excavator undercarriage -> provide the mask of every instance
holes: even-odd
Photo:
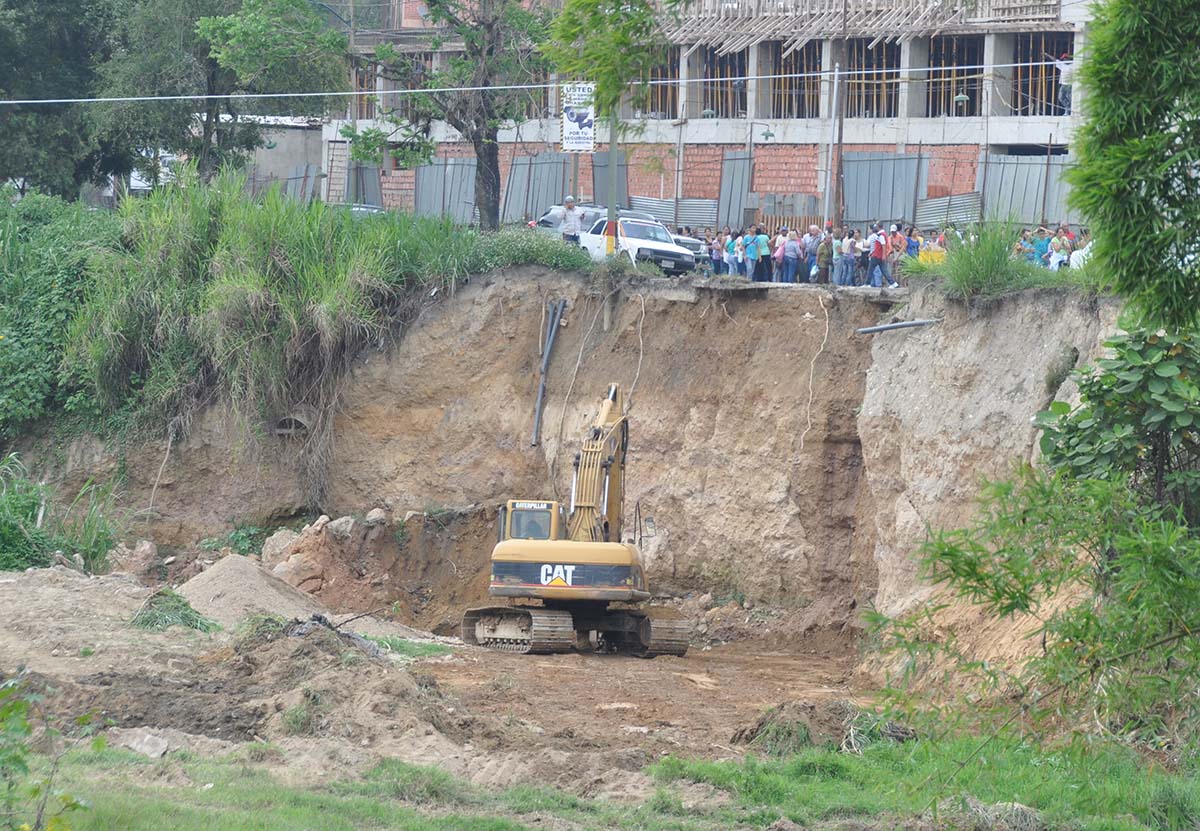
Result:
[[[579,649],[603,652],[619,652],[650,658],[660,655],[684,655],[687,650],[691,627],[687,621],[652,616],[642,610],[597,606],[572,604],[572,609],[525,605],[487,607],[468,610],[463,617],[462,638],[466,643],[503,651],[538,654],[561,653]]]

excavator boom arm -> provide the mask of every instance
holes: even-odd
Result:
[[[628,449],[628,422],[624,413],[623,398],[619,385],[612,384],[575,460],[570,518],[568,524],[568,538],[577,541],[621,541],[626,454]]]

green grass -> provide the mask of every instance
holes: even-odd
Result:
[[[1094,293],[1104,293],[1108,282],[1095,264],[1080,270],[1063,269],[1055,272],[1014,255],[1013,248],[1021,233],[1021,227],[1015,223],[993,221],[970,227],[966,232],[967,240],[961,243],[953,233],[947,233],[948,250],[943,262],[921,262],[913,258],[905,259],[900,267],[906,277],[914,279],[931,279],[937,282],[948,297],[959,299],[997,296],[1026,289],[1042,287],[1073,286]]]
[[[60,786],[92,807],[71,817],[74,829],[165,829],[191,831],[392,829],[513,831],[545,827],[624,831],[716,831],[720,829],[764,829],[783,815],[817,830],[851,818],[869,828],[899,828],[933,801],[951,805],[963,793],[987,803],[1014,801],[1039,809],[1051,828],[1174,831],[1197,828],[1199,784],[1193,779],[1146,767],[1129,751],[1111,747],[1042,752],[1014,741],[1000,741],[973,759],[949,788],[936,787],[978,745],[975,740],[872,745],[860,756],[813,748],[783,760],[710,763],[669,758],[651,768],[661,787],[641,804],[588,799],[543,786],[525,785],[498,792],[477,788],[441,770],[389,760],[358,776],[333,774],[327,784],[303,787],[287,786],[252,761],[258,758],[280,761],[279,751],[214,760],[173,753],[157,763],[128,752],[110,749],[79,751],[66,757]],[[705,782],[734,796],[732,805],[706,808],[687,803],[677,786],[687,782]],[[193,784],[184,787],[156,784],[176,764]]]
[[[151,631],[162,631],[172,626],[179,626],[207,633],[215,631],[220,628],[217,623],[203,616],[193,609],[185,598],[169,589],[160,589],[147,599],[131,620],[133,626]]]
[[[781,761],[749,758],[743,762],[709,762],[667,758],[654,766],[653,773],[661,782],[699,781],[729,792],[744,808],[775,808],[799,823],[813,823],[847,816],[912,815],[922,812],[933,802],[965,792],[986,803],[1015,801],[1040,810],[1051,823],[1077,823],[1080,828],[1136,828],[1131,816],[1152,827],[1152,805],[1165,805],[1179,815],[1179,806],[1196,805],[1200,782],[1147,769],[1133,752],[1120,747],[1070,748],[1048,753],[1015,740],[999,739],[988,746],[955,777],[960,761],[968,758],[980,743],[975,738],[952,740],[870,744],[860,756],[813,748]]]
[[[395,655],[415,659],[427,658],[450,654],[454,651],[448,646],[438,643],[413,641],[396,636],[379,637],[367,636],[367,639],[373,642],[386,652]]]

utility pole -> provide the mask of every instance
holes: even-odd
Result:
[[[349,6],[348,45],[349,55],[351,92],[350,105],[350,118],[353,134],[357,138],[358,124],[357,65],[355,52],[356,20],[355,0],[348,0]],[[351,204],[355,204],[360,200],[361,172],[358,166],[348,153],[347,166],[349,181],[345,197]]]
[[[831,213],[837,217],[836,226],[844,225],[843,203],[844,199],[844,170],[843,157],[845,112],[849,89],[847,89],[847,94],[840,96],[840,101],[835,100],[837,124],[837,137],[836,141],[837,165],[835,174],[834,202]],[[852,75],[848,58],[848,39],[847,35],[848,15],[848,5],[847,0],[842,1],[841,62],[847,69],[847,85],[849,85]],[[835,99],[839,98],[835,90]]]
[[[619,126],[619,102],[610,115],[608,188],[608,226],[612,231],[611,243],[613,256],[619,256],[618,233],[617,193],[618,181],[617,141]],[[603,306],[603,331],[610,331],[612,323],[612,305],[610,301],[612,291],[611,276],[603,285],[604,296],[602,300]],[[605,273],[611,275],[611,270],[606,268]]]

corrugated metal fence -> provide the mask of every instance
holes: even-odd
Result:
[[[671,228],[688,226],[698,231],[717,227],[718,201],[711,199],[683,199],[679,200],[632,196],[630,200],[630,208],[651,214],[654,218]]]
[[[472,158],[440,158],[416,168],[416,184],[414,200],[414,213],[419,216],[446,216],[461,224],[469,224],[477,214],[475,210],[474,195],[476,160]]]
[[[544,152],[535,156],[521,156],[513,159],[504,193],[501,215],[501,223],[514,223],[539,218],[550,205],[559,204],[568,190],[571,172],[570,154],[556,152]]]

